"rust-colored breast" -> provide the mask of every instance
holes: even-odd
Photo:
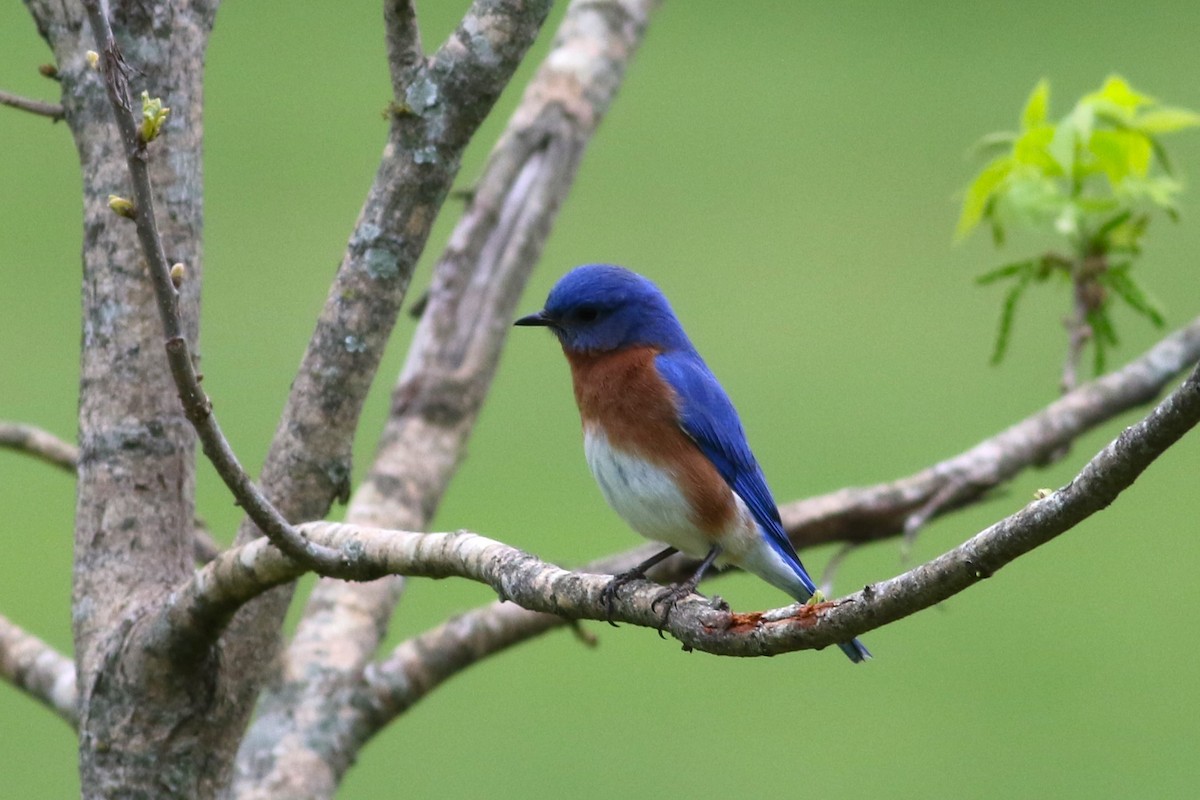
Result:
[[[584,427],[596,426],[605,434],[611,446],[645,459],[668,472],[674,477],[692,508],[692,521],[700,529],[715,534],[726,529],[736,513],[733,492],[710,461],[680,427],[675,392],[653,366],[657,350],[650,347],[637,347],[604,354],[584,354],[565,351],[571,369],[576,400]]]

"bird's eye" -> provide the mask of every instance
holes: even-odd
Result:
[[[599,308],[588,305],[579,307],[574,314],[575,319],[580,322],[587,323],[594,321],[599,317]]]

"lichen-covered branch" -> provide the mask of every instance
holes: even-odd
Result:
[[[489,158],[465,212],[435,270],[430,296],[393,396],[392,408],[370,473],[351,501],[347,520],[357,524],[420,530],[426,526],[457,468],[490,384],[522,289],[538,257],[560,205],[572,184],[582,153],[614,97],[656,2],[577,2],[569,6],[550,51]],[[374,657],[404,583],[397,576],[365,585],[320,580],[283,660],[284,677],[266,693],[239,757],[238,794],[263,798],[265,785],[279,797],[292,795],[299,786],[331,793],[358,750],[343,724],[348,693],[359,688],[362,669]],[[314,765],[313,770],[295,770],[296,762]],[[471,27],[464,23],[456,37],[466,36]]]
[[[1123,368],[1079,388],[1039,412],[969,450],[907,478],[871,487],[845,490],[788,504],[780,509],[789,534],[799,549],[831,541],[863,541],[901,534],[914,511],[922,509],[947,486],[962,483],[960,475],[988,476],[987,487],[1008,479],[1023,470],[1043,463],[1044,454],[1057,452],[1086,431],[1128,409],[1148,402],[1192,363],[1200,360],[1200,323],[1200,319],[1170,335]],[[365,675],[373,713],[364,715],[367,728],[375,730],[422,698],[426,692],[458,672],[504,649],[564,624],[562,617],[514,608],[511,604],[495,603],[469,611],[398,646],[387,658],[371,666]],[[654,547],[644,546],[589,566],[588,570],[617,574],[643,561]],[[650,576],[661,582],[681,580],[693,572],[688,560],[676,558],[659,565]],[[937,508],[939,515],[983,497],[978,486],[970,495],[962,495],[955,505]]]
[[[348,500],[352,445],[362,407],[435,218],[457,174],[462,153],[538,33],[550,7],[550,0],[503,0],[473,3],[466,17],[488,17],[473,26],[488,32],[462,45],[453,36],[432,60],[422,55],[412,6],[404,0],[385,0],[384,14],[394,95],[387,145],[297,374],[259,477],[265,493],[289,521],[323,517],[334,500]],[[291,588],[279,588],[239,615],[226,639],[225,655],[245,679],[243,702],[253,703],[262,673],[274,660],[263,658],[263,648],[277,646],[279,630],[291,596]],[[479,83],[457,90],[465,93],[463,106],[448,101],[446,82],[471,74]],[[244,543],[261,534],[248,520],[239,531],[238,541]]]
[[[75,669],[71,660],[37,637],[23,630],[0,614],[0,677],[48,707],[73,727],[77,725],[78,719],[76,706]]]
[[[0,448],[5,448],[29,454],[71,473],[75,473],[79,452],[77,447],[40,428],[24,424],[0,421]]]
[[[947,553],[897,577],[871,585],[843,600],[811,606],[795,605],[766,612],[739,615],[696,596],[681,602],[666,619],[655,603],[660,587],[647,581],[633,582],[612,610],[612,619],[664,630],[691,648],[720,655],[763,656],[803,649],[822,648],[912,614],[956,594],[1107,506],[1168,448],[1200,421],[1200,366],[1143,420],[1130,427],[1095,456],[1069,484],[997,523]],[[500,597],[529,609],[573,619],[606,620],[610,615],[602,592],[610,576],[564,570],[517,549],[470,532],[424,534],[322,522],[301,525],[304,533],[330,547],[354,549],[389,573],[435,578],[464,577],[490,585]],[[214,598],[256,591],[258,586],[292,580],[301,569],[265,541],[258,541],[217,558],[181,598],[180,612]]]

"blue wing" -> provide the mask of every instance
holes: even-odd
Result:
[[[730,400],[703,360],[693,351],[673,351],[658,355],[654,362],[659,373],[675,391],[680,401],[680,423],[684,431],[697,445],[736,494],[744,501],[771,545],[794,570],[810,596],[815,593],[816,589],[783,529],[778,510],[761,470],[749,447],[739,418]],[[872,656],[857,638],[836,645],[856,664]]]
[[[703,360],[695,352],[673,351],[658,355],[654,363],[659,373],[675,391],[680,403],[680,426],[714,465],[726,482],[746,504],[770,543],[796,570],[809,593],[816,591],[783,529],[777,507],[760,468],[749,446],[739,418],[730,400]]]

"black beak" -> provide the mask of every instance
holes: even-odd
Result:
[[[553,321],[544,310],[517,319],[514,323],[515,326],[536,326],[547,327],[553,325]]]

